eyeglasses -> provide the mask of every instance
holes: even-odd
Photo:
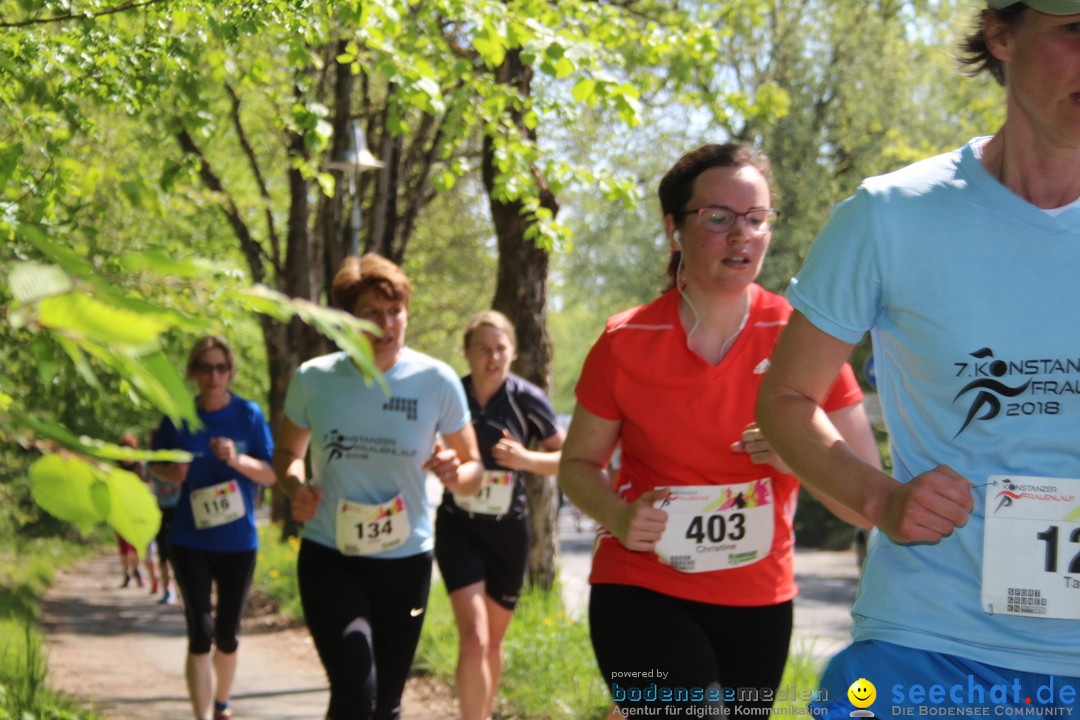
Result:
[[[731,230],[737,219],[741,217],[745,218],[746,233],[753,235],[764,235],[772,229],[780,214],[777,210],[769,208],[763,209],[755,209],[741,213],[736,212],[728,208],[711,206],[692,210],[686,210],[681,213],[682,217],[692,214],[697,214],[702,228],[708,232],[715,233],[725,233]]]
[[[210,375],[211,373],[226,374],[230,373],[231,369],[230,365],[226,363],[219,363],[215,364],[207,363],[198,363],[195,367],[196,373],[204,375]]]

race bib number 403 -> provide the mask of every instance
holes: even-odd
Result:
[[[756,563],[770,553],[774,532],[774,498],[770,478],[763,478],[750,483],[733,485],[672,487],[668,498],[655,505],[669,514],[666,528],[655,548],[661,561],[680,571],[694,573],[736,568]]]
[[[1080,619],[1080,479],[996,475],[988,478],[985,507],[982,601],[986,612],[1032,617]]]

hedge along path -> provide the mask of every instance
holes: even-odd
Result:
[[[187,643],[181,606],[157,604],[161,594],[151,595],[148,588],[120,588],[121,570],[116,552],[108,552],[59,571],[42,604],[42,630],[46,637],[50,687],[73,697],[110,720],[190,720],[192,715],[183,672]],[[277,617],[245,618],[242,628],[239,663],[231,704],[235,717],[245,720],[310,720],[324,717],[329,696],[326,677],[305,627],[284,627]],[[430,720],[457,720],[456,704],[449,690],[426,678],[410,678],[403,700],[403,717]]]

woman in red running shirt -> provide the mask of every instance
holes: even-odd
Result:
[[[753,417],[757,389],[791,309],[786,300],[756,285],[778,212],[773,209],[768,159],[742,145],[706,145],[681,157],[660,182],[659,193],[670,250],[670,288],[652,303],[613,316],[587,358],[576,389],[578,402],[560,463],[560,482],[567,497],[600,524],[591,574],[590,632],[600,668],[619,708],[665,707],[665,716],[723,712],[768,713],[787,658],[795,593],[792,524],[799,484],[764,441]],[[852,371],[845,366],[822,408],[854,449],[877,464],[876,446]],[[605,470],[613,451],[621,443],[621,467],[614,478]],[[863,522],[856,514],[827,502],[844,520]]]

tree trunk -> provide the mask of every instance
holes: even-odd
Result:
[[[551,344],[546,325],[546,298],[549,257],[548,251],[526,238],[526,231],[537,222],[534,216],[522,213],[522,202],[496,200],[492,194],[496,173],[494,138],[484,137],[482,160],[482,171],[498,241],[499,252],[497,281],[493,307],[507,316],[515,326],[518,340],[517,357],[512,367],[515,372],[547,391],[550,385]],[[557,523],[559,506],[557,486],[554,478],[528,474],[525,478],[532,536],[529,560],[529,583],[549,590],[555,582],[558,551]],[[528,96],[532,69],[521,61],[519,52],[511,51],[496,71],[501,81],[517,87],[523,98]],[[543,205],[554,214],[559,210],[557,200],[538,171],[533,171]],[[513,110],[511,119],[524,135],[535,141],[535,133],[525,127],[520,110]]]

